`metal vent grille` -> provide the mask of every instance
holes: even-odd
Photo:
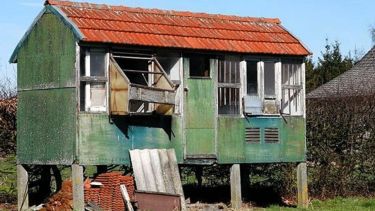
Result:
[[[264,133],[264,138],[266,143],[275,143],[279,142],[279,129],[277,128],[265,128]]]
[[[260,128],[245,128],[245,141],[251,143],[259,143],[260,141],[260,130],[261,132]]]

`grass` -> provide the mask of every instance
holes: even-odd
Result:
[[[303,209],[283,207],[274,205],[264,209],[262,210],[269,211],[284,211],[309,210],[313,210],[336,211],[368,211],[375,210],[375,198],[370,198],[354,197],[346,198],[338,197],[336,198],[322,201],[320,200],[312,200],[311,204],[310,204],[308,209]]]
[[[16,160],[15,155],[9,155],[9,156],[1,158],[0,159],[0,202],[4,203],[7,202],[13,202],[15,199],[17,193],[16,190]]]

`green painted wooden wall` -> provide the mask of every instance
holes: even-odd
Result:
[[[169,124],[157,120],[155,126],[141,126],[129,123],[131,118],[121,117],[113,117],[113,121],[110,122],[110,120],[107,114],[89,114],[81,113],[79,116],[79,148],[78,146],[79,163],[86,165],[99,165],[122,164],[130,164],[129,151],[131,149],[175,148],[177,159],[180,163],[183,161],[182,127],[182,120],[180,116],[169,117],[171,121]],[[147,116],[143,117],[145,123],[149,120]],[[164,124],[171,131],[166,131],[163,127]],[[119,119],[118,123],[116,119]]]
[[[219,163],[260,163],[283,162],[291,162],[304,161],[305,159],[306,148],[305,141],[305,119],[302,117],[285,117],[285,119],[278,117],[252,117],[248,118],[230,117],[218,117],[218,141],[218,159]],[[260,128],[261,130],[261,140],[257,143],[250,143],[245,141],[245,127]],[[275,143],[266,143],[264,140],[264,128],[279,128],[279,142]]]
[[[76,100],[75,69],[76,51],[74,35],[56,16],[47,12],[40,18],[21,48],[18,54],[18,75],[17,80],[18,90],[17,137],[17,156],[18,162],[25,164],[71,164],[74,160],[74,152],[76,136],[76,124],[77,114],[76,110],[77,104]]]
[[[185,125],[184,125],[186,140],[186,152],[187,156],[213,155],[215,154],[215,123],[216,119],[215,100],[216,90],[214,86],[215,75],[217,71],[217,65],[214,59],[210,61],[210,77],[206,78],[200,77],[190,77],[189,58],[184,58],[184,79],[185,87],[189,90],[184,92],[184,117]]]

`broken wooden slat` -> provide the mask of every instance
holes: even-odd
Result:
[[[130,84],[129,95],[129,100],[135,100],[153,103],[167,104],[171,104],[171,105],[175,104],[175,93],[174,91],[166,90],[158,90],[154,88],[148,87],[144,87],[134,86],[134,84]]]
[[[175,193],[179,194],[181,198],[181,206],[183,210],[186,208],[185,203],[185,199],[183,191],[182,186],[181,180],[177,163],[177,161],[174,149],[169,149],[168,148],[167,153],[169,159],[169,163],[171,168],[173,182],[175,191],[176,191]]]
[[[133,208],[131,204],[129,195],[125,185],[120,185],[121,192],[125,203],[128,211],[133,211]]]
[[[169,159],[165,149],[160,149],[162,150],[158,150],[160,161],[162,171],[162,175],[164,180],[164,185],[167,193],[176,193],[176,192],[173,185],[171,181],[172,181],[172,171],[169,164]]]

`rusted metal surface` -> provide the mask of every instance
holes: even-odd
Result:
[[[144,211],[148,210],[157,211],[177,211],[181,210],[180,196],[176,194],[171,194],[156,192],[136,191],[135,193],[135,197],[138,205],[138,209],[136,210]]]
[[[133,170],[137,188],[137,190],[144,191],[160,192],[164,193],[175,194],[179,195],[183,207],[185,207],[184,202],[185,201],[178,167],[175,153],[174,149],[167,149],[169,150],[161,149],[160,150],[154,149],[146,149],[144,150],[131,150],[130,153]]]
[[[270,54],[295,55],[307,55],[311,53],[291,34],[283,27],[278,19],[257,18],[219,15],[185,12],[170,11],[151,9],[131,8],[123,6],[114,6],[51,0],[47,0],[47,4],[59,9],[79,30],[84,36],[83,40],[90,42],[115,43],[135,45],[165,47],[175,47],[182,48],[249,53]]]

